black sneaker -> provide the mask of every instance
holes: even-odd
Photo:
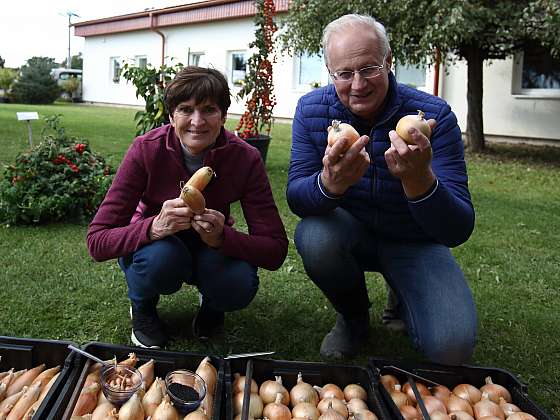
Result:
[[[358,320],[347,320],[341,314],[337,314],[336,322],[334,326],[328,334],[324,338],[321,345],[320,352],[322,358],[334,360],[339,360],[353,357],[358,353],[362,346],[366,344],[369,334],[369,315]]]
[[[200,307],[192,322],[192,332],[195,337],[201,340],[207,340],[211,337],[222,333],[225,319],[225,316],[224,312],[215,310],[211,308],[203,302]]]
[[[159,318],[156,310],[150,311],[142,311],[134,309],[131,305],[130,310],[130,314],[132,321],[132,326],[131,341],[137,346],[145,348],[159,348],[164,347],[168,340],[168,337],[165,331],[165,326]]]

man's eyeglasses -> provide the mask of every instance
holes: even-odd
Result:
[[[379,66],[375,65],[365,67],[358,70],[350,70],[338,71],[330,74],[335,81],[339,81],[346,82],[352,81],[356,72],[363,78],[369,79],[377,77],[381,74],[385,64]],[[385,63],[385,57],[383,61]]]

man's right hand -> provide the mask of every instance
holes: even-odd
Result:
[[[153,221],[150,231],[150,239],[155,240],[161,239],[182,230],[185,230],[191,227],[191,220],[195,213],[187,206],[185,204],[181,198],[175,198],[164,202],[160,212]]]
[[[365,145],[369,142],[369,136],[361,136],[344,154],[343,151],[348,140],[343,138],[339,139],[332,147],[327,146],[323,159],[323,169],[321,175],[321,181],[327,193],[334,195],[341,195],[345,193],[348,188],[356,183],[365,173],[370,163],[370,159],[365,149]]]

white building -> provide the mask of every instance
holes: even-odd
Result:
[[[214,67],[226,73],[234,95],[239,89],[236,83],[244,77],[246,61],[252,53],[247,46],[254,38],[254,4],[252,0],[209,0],[196,3],[78,23],[74,25],[76,35],[85,37],[83,73],[83,98],[85,102],[134,105],[143,105],[143,99],[136,98],[134,86],[118,76],[123,62],[134,63],[139,66],[183,63]],[[484,68],[484,130],[488,138],[531,140],[550,142],[560,142],[560,61],[548,59],[545,52],[532,48],[512,59],[495,61]],[[320,57],[305,56],[278,56],[274,68],[275,93],[277,102],[274,112],[277,118],[292,118],[298,98],[318,83],[322,85],[329,83],[329,76]],[[438,94],[448,101],[457,115],[461,129],[466,130],[467,92],[466,64],[459,62],[454,66],[424,69],[396,65],[394,70],[399,81],[412,84],[423,90]],[[281,15],[288,10],[288,0],[275,0],[277,13]],[[244,113],[244,103],[234,101],[230,109],[231,114]]]

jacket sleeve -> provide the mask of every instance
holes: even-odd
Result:
[[[131,224],[130,221],[141,198],[147,182],[147,174],[144,167],[139,142],[135,142],[129,149],[115,176],[112,184],[89,227],[87,234],[87,244],[90,255],[97,261],[103,261],[127,255],[135,251],[142,246],[150,242],[148,232],[154,217],[143,219]]]
[[[288,253],[288,238],[273,197],[271,188],[264,164],[256,150],[247,164],[248,174],[240,202],[248,230],[248,234],[237,230],[230,226],[224,226],[224,241],[221,249],[224,254],[234,258],[242,259],[253,265],[270,270],[277,270],[283,263]]]
[[[427,234],[449,247],[457,246],[465,242],[470,236],[474,228],[475,214],[468,188],[468,180],[461,132],[454,114],[446,104],[436,119],[437,125],[431,139],[433,153],[432,168],[437,180],[437,187],[426,197],[416,201],[409,201],[409,207],[414,218]]]
[[[306,119],[304,115],[304,106],[300,98],[296,109],[292,125],[292,139],[291,158],[289,167],[287,189],[287,201],[291,211],[300,217],[323,214],[330,211],[339,205],[341,198],[330,197],[325,194],[320,183],[320,174],[323,168],[322,159],[326,147],[313,142],[311,130],[306,124],[310,119]],[[325,129],[325,143],[327,132]]]

